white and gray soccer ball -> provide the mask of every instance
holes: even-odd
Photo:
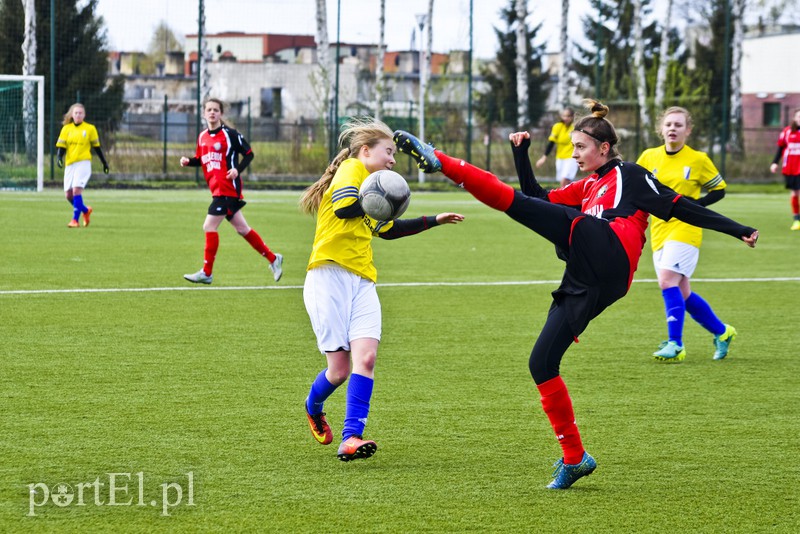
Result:
[[[359,196],[360,203],[365,213],[378,221],[387,221],[396,219],[403,215],[409,205],[411,192],[407,182],[401,175],[391,170],[383,169],[370,174],[362,183]]]

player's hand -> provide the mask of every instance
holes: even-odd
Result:
[[[231,168],[226,175],[228,179],[232,180],[236,179],[239,175],[239,171],[235,168]]]
[[[509,134],[509,139],[515,147],[519,147],[522,143],[524,139],[530,139],[530,133],[526,131],[522,132],[516,132]]]
[[[188,165],[190,160],[186,157],[181,157],[180,160],[180,164],[183,168],[184,167]]]
[[[441,213],[436,216],[436,220],[438,224],[456,224],[464,220],[464,216],[460,214],[447,212],[445,213]]]
[[[62,158],[58,158],[57,160],[57,164],[59,168],[63,168],[64,164],[63,165],[63,160]]]
[[[751,236],[746,236],[742,237],[742,239],[749,247],[754,248],[756,244],[759,234],[757,230],[750,235]]]
[[[109,168],[107,164],[104,164],[103,167],[103,171],[105,175],[109,174]]]
[[[536,161],[535,165],[538,169],[539,168],[545,164],[546,160],[546,157],[547,156],[543,155]]]
[[[770,172],[774,174],[775,173],[777,172],[778,166],[776,163],[772,163],[770,166]]]

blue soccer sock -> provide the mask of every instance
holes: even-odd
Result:
[[[306,402],[306,408],[308,413],[314,415],[322,412],[324,401],[336,390],[338,386],[334,385],[327,380],[326,373],[327,369],[323,369],[317,376],[311,386],[308,398]]]
[[[81,213],[87,211],[83,203],[82,195],[74,195],[73,200],[73,204],[74,210],[73,217],[74,221],[79,219]]]
[[[674,342],[680,346],[683,346],[682,337],[686,307],[679,287],[671,287],[662,290],[662,295],[665,305],[666,317],[669,340]]]
[[[365,428],[370,407],[370,401],[373,389],[374,380],[358,374],[351,374],[347,390],[345,415],[344,426],[342,432],[343,440],[355,435],[362,436]]]
[[[696,293],[692,292],[685,302],[686,309],[694,320],[696,321],[707,330],[716,336],[723,334],[726,329],[725,325],[721,321],[716,315],[709,304],[700,296]]]

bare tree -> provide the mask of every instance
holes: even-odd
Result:
[[[380,0],[379,31],[378,55],[376,69],[376,80],[375,89],[376,95],[375,118],[382,121],[384,94],[385,90],[384,69],[385,47],[385,25],[386,19],[385,15],[386,9],[386,0]]]
[[[569,0],[562,0],[562,6],[560,34],[560,52],[561,60],[559,65],[558,80],[558,91],[557,96],[559,105],[564,106],[568,103],[567,84],[567,77],[570,64],[568,52],[568,24]]]
[[[669,32],[671,25],[671,20],[673,0],[667,0],[666,12],[662,23],[658,67],[656,80],[654,109],[658,112],[663,108],[665,95],[665,89],[669,47]]]
[[[644,63],[643,34],[641,15],[634,17],[634,38],[635,42],[634,63],[637,93],[637,101],[639,109],[640,121],[644,127],[641,132],[645,144],[649,144],[649,130],[648,126],[650,123],[646,99],[646,81]],[[642,13],[642,0],[633,0],[633,11],[638,14]]]
[[[200,49],[198,52],[198,74],[200,77],[200,91],[201,101],[205,101],[210,96],[211,90],[211,77],[208,65],[211,59],[211,53],[208,46],[208,42],[206,30],[206,25],[205,10],[202,5],[203,0],[200,0],[201,4],[199,25],[202,36],[203,36]]]
[[[37,59],[36,34],[36,13],[34,0],[22,0],[24,11],[24,39],[22,44],[23,60],[22,75],[35,75]],[[36,162],[37,146],[36,118],[37,108],[35,97],[36,85],[32,82],[25,82],[23,90],[23,126],[26,145],[26,157],[29,162]]]
[[[332,85],[335,81],[331,75],[332,68],[330,56],[330,45],[328,37],[327,28],[328,20],[327,15],[326,0],[316,0],[316,18],[317,32],[316,36],[317,52],[317,57],[319,68],[318,74],[312,74],[311,78],[311,83],[318,95],[317,101],[321,107],[320,111],[323,117],[329,116],[328,112],[332,104],[331,99],[334,92]],[[330,128],[325,128],[329,143],[332,141],[330,137]]]
[[[744,148],[741,134],[742,120],[741,70],[742,51],[744,32],[744,23],[743,19],[746,6],[746,0],[733,0],[732,6],[733,12],[733,35],[731,65],[731,92],[730,96],[731,112],[730,117],[731,123],[729,143],[732,152],[743,154]]]
[[[518,107],[518,126],[520,130],[527,128],[529,124],[528,95],[527,59],[528,55],[527,38],[527,27],[526,23],[527,13],[527,0],[516,0],[516,16],[517,20],[516,35],[517,53],[515,61],[517,70],[516,74]]]

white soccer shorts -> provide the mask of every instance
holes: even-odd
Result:
[[[653,252],[653,258],[654,266],[657,271],[663,269],[679,273],[689,278],[693,275],[699,260],[699,248],[682,242],[674,241],[666,241],[661,249]]]
[[[64,174],[64,191],[68,191],[71,189],[76,187],[85,188],[91,176],[91,160],[82,160],[66,166]]]
[[[314,268],[307,272],[303,291],[304,303],[317,339],[318,347],[321,353],[333,352],[340,348],[349,351],[351,340],[369,338],[381,340],[381,307],[378,297],[375,283],[359,276],[337,265],[332,264]]]
[[[556,159],[556,176],[557,180],[566,179],[571,181],[575,179],[578,169],[578,165],[576,160],[572,158],[567,159]]]

